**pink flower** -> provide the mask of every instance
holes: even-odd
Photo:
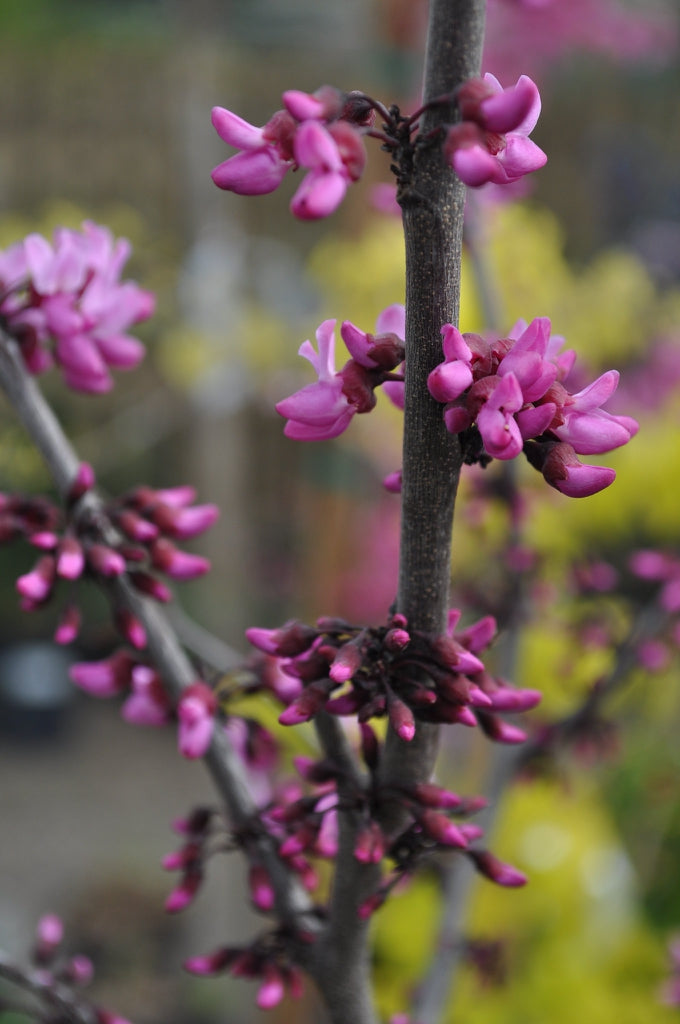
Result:
[[[310,362],[319,376],[318,382],[307,386],[276,405],[277,412],[288,419],[284,432],[288,437],[298,440],[320,440],[334,438],[344,431],[357,410],[344,393],[344,380],[335,370],[334,360],[335,338],[335,320],[325,320],[316,331],[318,354],[308,339],[303,343],[298,354]]]
[[[217,709],[217,700],[212,690],[202,682],[196,682],[185,689],[178,703],[177,712],[179,725],[178,742],[180,753],[190,759],[200,758],[206,753],[212,739],[214,716]]]
[[[617,388],[618,372],[609,371],[575,395],[570,394],[563,384],[573,365],[575,355],[572,351],[559,352],[564,339],[550,334],[550,320],[544,316],[529,323],[519,320],[506,338],[488,340],[473,334],[462,335],[452,324],[442,327],[444,361],[431,372],[427,385],[436,401],[446,403],[443,415],[447,430],[460,435],[476,425],[484,450],[472,450],[473,461],[488,456],[509,460],[523,451],[532,465],[543,472],[548,483],[570,496],[586,496],[604,488],[615,478],[612,470],[581,465],[575,454],[603,453],[628,442],[639,429],[633,418],[610,414],[601,408]]]
[[[44,603],[50,597],[56,576],[56,563],[53,555],[45,555],[38,560],[33,570],[17,579],[16,588],[20,595],[32,606]]]
[[[445,156],[462,181],[473,188],[492,182],[498,185],[508,184],[543,166],[547,159],[545,153],[528,138],[538,119],[541,107],[540,95],[534,82],[523,74],[514,86],[504,89],[493,75],[487,73],[483,79],[471,79],[458,90],[458,103],[462,118],[461,122],[449,128],[444,145]]]
[[[590,496],[609,486],[615,478],[615,471],[609,468],[584,465],[577,459],[575,450],[571,445],[564,443],[548,445],[540,468],[546,481],[562,493],[571,497],[585,497]]]
[[[135,663],[132,657],[126,651],[118,651],[109,658],[98,662],[83,662],[72,665],[69,670],[69,676],[74,683],[90,695],[102,698],[112,697],[126,690],[130,684]]]
[[[217,165],[212,172],[212,179],[219,188],[243,195],[258,195],[270,193],[278,187],[293,164],[293,157],[290,144],[286,144],[286,135],[294,133],[295,121],[288,114],[287,133],[279,122],[275,133],[272,122],[263,128],[257,128],[224,108],[215,106],[212,111],[212,124],[221,139],[242,152]]]
[[[596,454],[606,452],[625,444],[637,433],[638,425],[632,417],[611,415],[600,408],[612,395],[616,389],[619,378],[618,371],[610,370],[591,384],[574,395],[568,397],[561,410],[564,421],[562,425],[553,428],[552,432],[561,440],[571,444],[578,454]]]
[[[364,332],[348,321],[342,323],[342,337],[352,357],[338,373],[335,369],[335,320],[324,321],[317,330],[318,353],[307,339],[299,349],[299,354],[308,360],[317,372],[319,382],[307,386],[276,405],[277,412],[288,419],[284,433],[295,440],[320,440],[333,438],[344,432],[355,413],[369,412],[376,405],[375,388],[381,385],[386,389],[396,386],[403,394],[403,383],[390,374],[403,359],[404,307],[396,304],[385,309],[377,318],[375,335]]]
[[[355,129],[345,122],[337,122],[327,129],[317,121],[305,121],[296,132],[294,146],[295,157],[298,165],[309,170],[291,201],[291,211],[302,220],[318,219],[329,215],[335,211],[344,197],[349,184],[360,177],[365,163],[365,152],[361,138]]]
[[[130,723],[145,726],[158,727],[166,723],[170,716],[170,703],[163,687],[161,679],[157,672],[147,665],[134,665],[131,673],[132,691],[121,708],[122,717]]]
[[[316,219],[330,215],[343,199],[349,184],[361,176],[366,158],[360,130],[369,118],[371,108],[327,85],[312,95],[292,89],[283,94],[285,109],[276,112],[263,128],[255,127],[224,108],[215,107],[212,112],[212,122],[221,139],[241,151],[218,165],[211,173],[217,187],[243,195],[258,195],[272,192],[280,185],[288,170],[302,167],[308,171],[290,203],[292,212],[302,219]]]
[[[479,872],[492,881],[501,886],[514,888],[524,886],[527,882],[527,877],[522,872],[510,865],[502,862],[487,850],[467,850],[467,855],[472,861]]]
[[[522,391],[514,374],[510,373],[504,376],[496,378],[497,382],[477,416],[477,424],[487,452],[494,458],[509,459],[516,457],[522,450],[523,442],[520,430],[514,416],[522,407],[523,403]],[[485,378],[488,382],[494,378]]]

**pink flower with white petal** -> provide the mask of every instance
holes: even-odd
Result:
[[[335,320],[325,320],[316,331],[318,352],[315,351],[310,341],[306,340],[301,346],[298,354],[310,362],[318,375],[318,382],[307,386],[276,405],[277,412],[288,420],[284,432],[287,436],[297,440],[320,440],[334,438],[345,430],[356,411],[344,393],[344,381],[335,370],[334,360],[335,342]]]

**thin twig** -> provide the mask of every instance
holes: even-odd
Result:
[[[0,382],[11,405],[43,457],[62,499],[67,499],[81,463],[35,381],[26,372],[15,341],[3,333],[0,337]],[[140,595],[123,574],[113,585],[116,598],[140,620],[147,634],[148,650],[172,699],[176,702],[185,688],[194,682],[196,674],[167,618],[154,602]],[[205,757],[205,762],[236,828],[253,827],[258,819],[258,811],[250,795],[243,766],[233,750],[223,729],[216,723],[211,745]],[[278,857],[275,840],[261,830],[253,841],[254,850],[270,875],[276,895],[277,912],[283,921],[292,924],[305,917],[305,927],[313,931],[317,925],[309,898]],[[74,519],[96,520],[101,526],[104,541],[107,534],[117,536],[113,527],[106,519],[103,503],[95,492],[90,491],[80,499],[73,511]]]
[[[55,980],[44,970],[32,968],[22,968],[0,949],[0,977],[14,984],[45,1004],[53,1011],[58,1011],[60,1020],[66,1020],[73,1024],[97,1024],[99,1017],[94,1009],[88,1004],[79,1000],[69,987]]]

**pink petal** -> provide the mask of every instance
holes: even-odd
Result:
[[[220,188],[242,195],[261,195],[273,192],[281,183],[289,167],[278,155],[272,147],[267,146],[260,149],[239,153],[215,167],[211,173],[212,180]]]
[[[290,208],[294,215],[305,220],[319,219],[330,215],[337,209],[345,195],[348,183],[346,178],[340,170],[320,171],[313,170],[306,175],[291,201]]]
[[[343,167],[337,144],[328,131],[316,121],[305,121],[295,134],[294,145],[295,159],[300,166],[314,170],[328,172],[340,172]]]
[[[602,490],[611,484],[615,478],[615,470],[608,468],[579,464],[567,468],[567,477],[563,480],[547,480],[558,490],[569,497],[584,497],[592,495]]]
[[[555,403],[546,403],[539,406],[534,406],[516,413],[516,418],[523,440],[537,437],[544,433],[550,425],[555,415],[556,407]]]
[[[230,145],[243,150],[252,150],[261,146],[263,141],[263,129],[254,126],[225,108],[217,106],[212,109],[211,116],[212,124],[221,139]]]
[[[531,140],[521,135],[513,133],[506,137],[506,146],[498,158],[503,174],[490,180],[502,185],[508,181],[513,181],[544,166],[547,162],[547,155]]]
[[[325,116],[326,106],[325,102],[310,94],[297,90],[288,90],[283,93],[282,97],[284,105],[290,114],[297,120],[302,122],[312,119],[322,120]]]
[[[509,87],[481,102],[480,106],[484,121],[484,126],[488,131],[496,133],[518,132],[527,136],[534,127],[540,114],[541,106],[540,94],[536,85],[531,79],[523,75],[518,80],[515,86]]]
[[[400,339],[404,340],[405,336],[405,308],[403,304],[397,303],[385,308],[378,316],[376,323],[376,334],[393,333],[397,335]]]
[[[473,382],[473,376],[470,367],[459,359],[442,363],[429,374],[427,381],[428,390],[435,400],[442,403],[453,401],[459,397]]]
[[[480,145],[472,145],[457,149],[454,153],[452,161],[453,168],[461,181],[471,187],[478,187],[490,181],[496,181],[500,165],[497,157],[491,155],[487,149]]]

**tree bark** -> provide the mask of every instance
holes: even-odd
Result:
[[[441,150],[442,127],[457,120],[454,102],[433,105],[421,118],[420,136],[433,135],[434,144],[416,150],[411,178],[401,195],[406,254],[406,371],[400,566],[398,609],[407,617],[410,629],[433,633],[444,632],[449,604],[451,537],[454,507],[462,461],[458,438],[448,433],[443,422],[441,405],[432,399],[427,389],[427,376],[442,359],[441,328],[446,322],[458,325],[465,188],[445,162]],[[423,104],[452,93],[464,81],[479,74],[484,30],[485,0],[431,0],[424,78]],[[418,782],[429,778],[436,758],[438,727],[420,723],[413,740],[405,743],[391,729],[388,734],[382,769],[383,778],[395,782]],[[401,819],[396,806],[387,823],[392,830],[398,829]]]

